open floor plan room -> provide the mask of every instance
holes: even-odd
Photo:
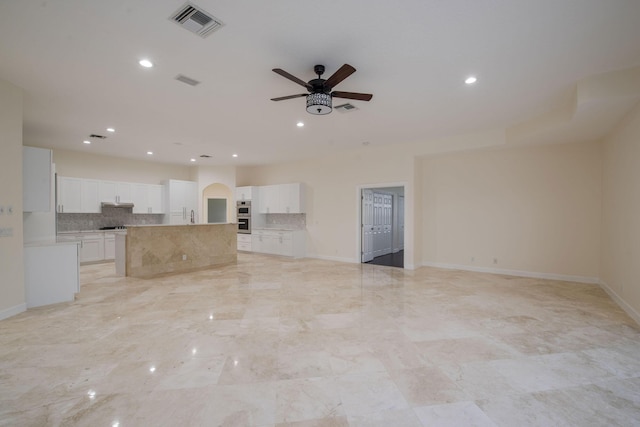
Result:
[[[414,271],[382,266],[239,253],[237,265],[151,279],[115,276],[113,263],[81,266],[81,289],[76,301],[32,309],[0,322],[0,426],[80,425],[85,426],[198,425],[223,426],[533,426],[628,426],[640,420],[640,328],[596,285],[422,267]]]

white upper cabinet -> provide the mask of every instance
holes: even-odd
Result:
[[[99,185],[99,181],[88,179],[65,177],[58,177],[57,206],[58,213],[98,213],[101,211],[100,202],[98,195]]]
[[[82,179],[81,186],[81,213],[101,213],[101,206],[99,198],[99,188],[100,182],[96,180],[86,179]]]
[[[149,213],[149,193],[147,184],[133,184],[132,193],[132,201],[134,205],[132,212],[135,214],[144,214]]]
[[[133,201],[134,205],[133,210],[133,214],[160,214],[164,213],[163,200],[163,194],[164,188],[162,185],[140,184],[133,184]]]
[[[291,184],[284,184],[280,186],[280,207],[284,213],[306,213],[305,204],[305,198],[304,185],[301,183],[293,183]]]
[[[51,208],[52,158],[52,150],[25,146],[23,149],[23,212],[50,212]]]
[[[64,177],[58,177],[58,192],[57,211],[61,213],[98,213],[102,212],[101,202],[120,203],[134,203],[132,214],[164,214],[164,186],[147,184],[110,181]]]
[[[300,183],[293,183],[291,184],[272,185],[259,187],[260,189],[259,212],[264,214],[271,213],[305,213],[305,199],[304,184]]]
[[[110,202],[117,203],[132,202],[133,190],[133,184],[125,182],[101,181],[99,192],[101,202]]]
[[[260,196],[259,207],[260,207],[259,212],[263,214],[272,213],[279,213],[280,206],[279,195],[279,186],[277,185],[259,186],[259,192]]]
[[[161,185],[147,185],[148,195],[148,199],[149,213],[156,214],[160,214],[164,213],[163,196],[164,187]]]
[[[82,179],[78,178],[64,177],[58,177],[57,206],[57,211],[61,213],[82,213],[82,206],[81,202],[82,190]]]

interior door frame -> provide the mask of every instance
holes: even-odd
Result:
[[[393,187],[403,187],[403,194],[405,201],[404,224],[405,223],[403,240],[406,247],[407,235],[408,226],[407,228],[406,208],[408,196],[407,192],[408,184],[405,182],[392,182],[390,183],[382,183],[358,185],[356,188],[357,213],[356,224],[356,244],[357,252],[355,258],[358,263],[362,263],[362,241],[363,237],[362,222],[362,190],[367,189],[372,190]],[[404,269],[414,269],[411,265],[406,262],[406,256],[407,252],[405,247],[405,260]]]

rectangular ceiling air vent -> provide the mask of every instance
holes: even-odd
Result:
[[[201,83],[200,82],[196,80],[181,74],[175,77],[176,80],[187,84],[192,86],[196,86]]]
[[[198,157],[205,158],[210,158],[213,156],[209,155],[203,154]]]
[[[346,112],[354,110],[355,110],[358,108],[353,105],[349,103],[348,103],[337,106],[336,106],[333,108],[341,112]]]
[[[92,134],[88,137],[91,138],[106,139],[106,136],[96,134]]]
[[[193,33],[205,38],[224,25],[222,21],[208,13],[201,8],[189,2],[188,2],[169,17],[171,21]]]

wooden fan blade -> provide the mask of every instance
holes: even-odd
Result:
[[[283,97],[273,98],[270,100],[274,101],[278,101],[290,99],[307,96],[309,94],[298,94],[296,95],[285,96]]]
[[[325,87],[329,90],[334,87],[338,84],[356,71],[355,68],[348,64],[344,64],[341,68],[336,71],[331,77],[325,81]]]
[[[306,82],[298,78],[283,70],[278,68],[276,68],[272,70],[272,71],[308,89],[311,89],[311,86]]]
[[[371,94],[357,93],[347,92],[335,91],[331,93],[332,97],[351,99],[365,101],[369,101],[371,100],[373,95]]]

